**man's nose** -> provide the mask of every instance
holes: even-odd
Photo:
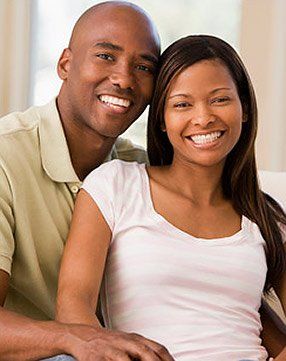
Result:
[[[134,88],[134,75],[131,70],[129,65],[124,63],[125,64],[119,64],[115,66],[114,67],[110,76],[110,80],[113,85],[118,87],[122,89],[126,89],[133,90]]]

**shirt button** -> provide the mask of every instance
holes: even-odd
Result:
[[[71,189],[72,193],[76,194],[77,192],[78,194],[79,187],[77,186],[72,186]]]

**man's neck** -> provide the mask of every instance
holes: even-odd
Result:
[[[112,147],[114,143],[114,140],[109,138],[104,141],[97,141],[94,137],[90,137],[93,139],[88,139],[89,137],[82,134],[80,137],[74,134],[70,134],[67,130],[66,135],[67,141],[72,163],[75,171],[80,180],[82,180],[94,169],[101,165],[104,161],[111,151]]]
[[[66,117],[60,103],[59,98],[57,100],[57,106],[64,131],[72,163],[75,171],[79,179],[82,180],[95,168],[102,164],[111,151],[116,139],[114,138],[105,137],[86,127],[80,125],[70,119],[70,117]]]

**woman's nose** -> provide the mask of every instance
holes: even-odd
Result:
[[[206,127],[209,124],[215,121],[215,117],[214,115],[209,108],[208,105],[196,105],[198,106],[194,106],[192,113],[192,118],[191,120],[193,125],[197,125],[202,127]]]

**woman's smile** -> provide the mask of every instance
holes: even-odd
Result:
[[[177,75],[172,82],[169,91],[166,101],[165,112],[165,126],[168,137],[174,149],[174,159],[182,157],[190,163],[208,166],[224,162],[226,157],[236,144],[241,134],[242,116],[242,106],[233,80],[228,70],[222,62],[211,60],[201,61],[187,68]]]

